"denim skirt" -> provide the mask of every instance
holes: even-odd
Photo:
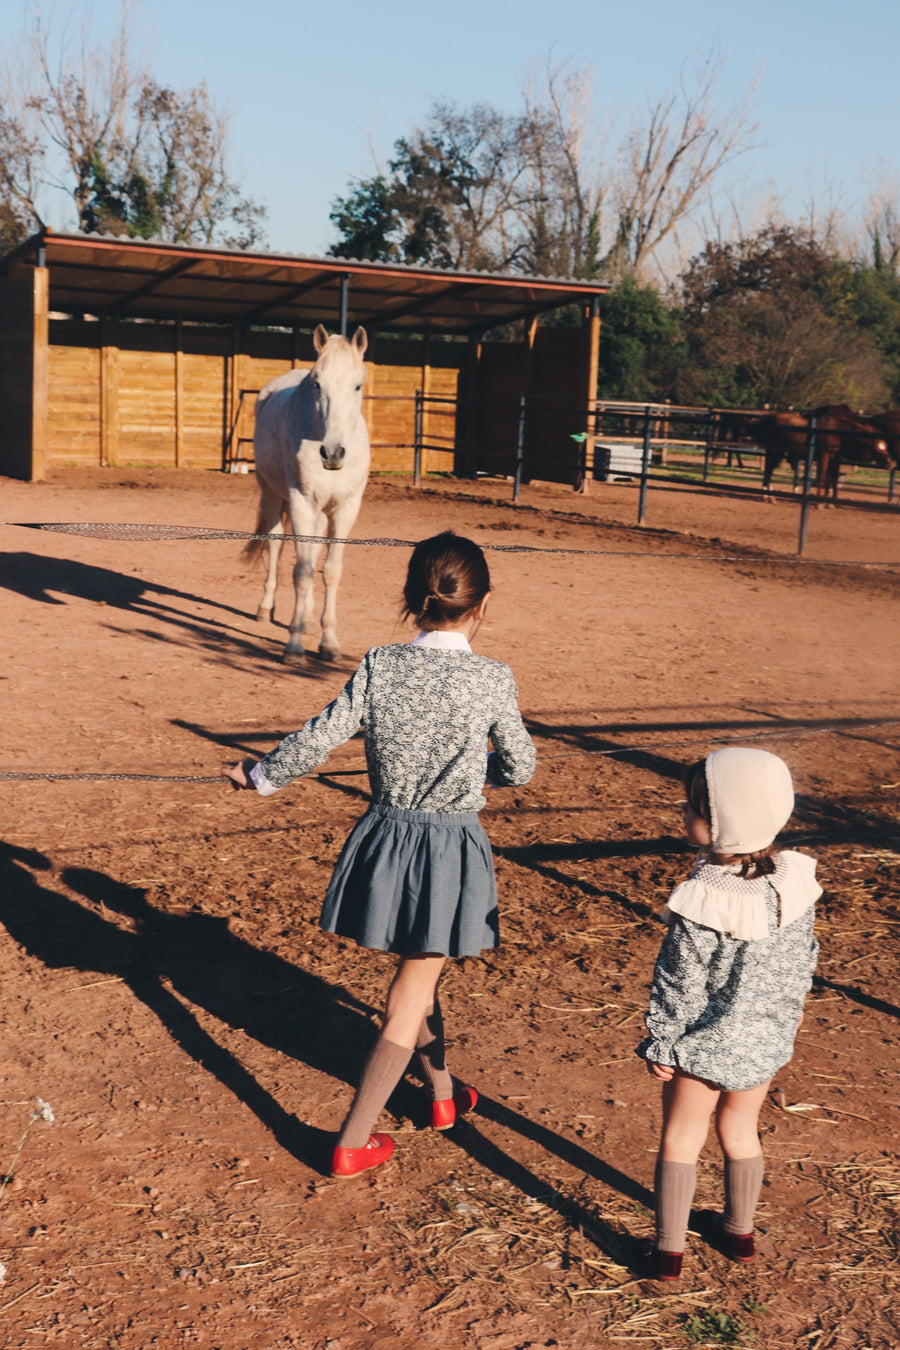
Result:
[[[373,803],[351,832],[337,861],[324,901],[319,925],[326,931],[354,940],[359,946],[406,955],[430,953],[454,957],[471,956],[500,945],[495,877],[490,845],[477,813],[415,811]]]

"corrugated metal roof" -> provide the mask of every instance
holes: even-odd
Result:
[[[34,236],[0,263],[9,276],[36,263],[40,251],[49,270],[50,311],[109,315],[113,317],[204,322],[240,321],[261,326],[285,327],[323,323],[333,330],[339,321],[341,278],[348,277],[348,322],[350,327],[459,333],[488,328],[605,294],[606,283],[472,271],[465,272],[345,259],[251,252],[95,235],[56,233],[48,230]]]

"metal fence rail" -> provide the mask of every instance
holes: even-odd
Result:
[[[667,467],[672,450],[679,449],[683,456],[702,455],[701,483],[708,488],[715,455],[727,454],[729,473],[744,472],[742,456],[764,456],[762,448],[741,443],[722,434],[732,416],[745,423],[768,416],[768,410],[702,408],[665,404],[596,401],[589,407],[576,407],[533,395],[519,394],[518,403],[478,403],[480,412],[503,410],[511,425],[515,413],[515,443],[492,451],[476,446],[470,455],[473,476],[494,472],[513,479],[512,500],[518,502],[523,481],[540,476],[540,467],[550,465],[557,471],[568,468],[573,486],[584,485],[597,474],[597,444],[610,440],[640,447],[639,485],[637,523],[646,524],[649,484],[680,482],[697,485],[686,465],[683,474]],[[458,400],[429,395],[419,388],[415,395],[414,482],[421,484],[423,451],[451,453],[453,447],[424,440],[425,413],[457,417]],[[797,554],[802,555],[806,549],[816,447],[816,417],[811,413],[807,419],[804,456],[793,466],[794,492],[802,476]],[[536,454],[533,444],[533,428],[537,416],[549,412],[583,430],[570,433],[572,448],[569,456]],[[886,498],[892,504],[895,493],[896,465],[889,470],[870,467],[870,473],[886,477]],[[758,487],[732,481],[728,485],[730,492],[759,492]],[[654,452],[658,455],[662,472],[653,472]],[[731,467],[732,457],[738,460],[738,471]]]

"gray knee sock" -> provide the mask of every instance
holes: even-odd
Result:
[[[426,1081],[431,1090],[433,1101],[445,1101],[453,1096],[453,1081],[446,1067],[444,1029],[442,1014],[438,999],[435,997],[433,1007],[426,1015],[421,1025],[416,1044],[419,1062]]]
[[[656,1248],[668,1252],[683,1252],[692,1201],[696,1183],[696,1165],[657,1160],[655,1173]]]
[[[751,1234],[753,1230],[753,1219],[763,1180],[764,1162],[761,1154],[755,1157],[734,1160],[726,1158],[724,1165],[725,1193],[724,1228],[727,1233],[740,1236]]]
[[[403,1074],[413,1051],[379,1037],[367,1061],[350,1110],[342,1125],[338,1141],[339,1146],[349,1148],[361,1148],[366,1145],[373,1126]]]

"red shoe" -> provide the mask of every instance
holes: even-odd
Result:
[[[438,1130],[447,1130],[453,1126],[458,1116],[463,1115],[475,1108],[478,1098],[477,1092],[471,1087],[459,1085],[455,1090],[452,1098],[433,1102],[431,1106],[431,1126]]]
[[[756,1254],[754,1236],[752,1232],[746,1235],[735,1235],[723,1230],[721,1234],[722,1253],[734,1262],[747,1263],[752,1262]]]
[[[335,1177],[346,1177],[358,1174],[386,1163],[394,1152],[394,1141],[388,1134],[377,1133],[370,1136],[368,1142],[361,1148],[351,1148],[335,1146],[332,1157],[331,1175]]]
[[[640,1251],[640,1260],[642,1277],[646,1279],[652,1279],[664,1282],[677,1282],[680,1278],[682,1270],[683,1252],[668,1252],[657,1249],[654,1244],[648,1242],[643,1245]]]

